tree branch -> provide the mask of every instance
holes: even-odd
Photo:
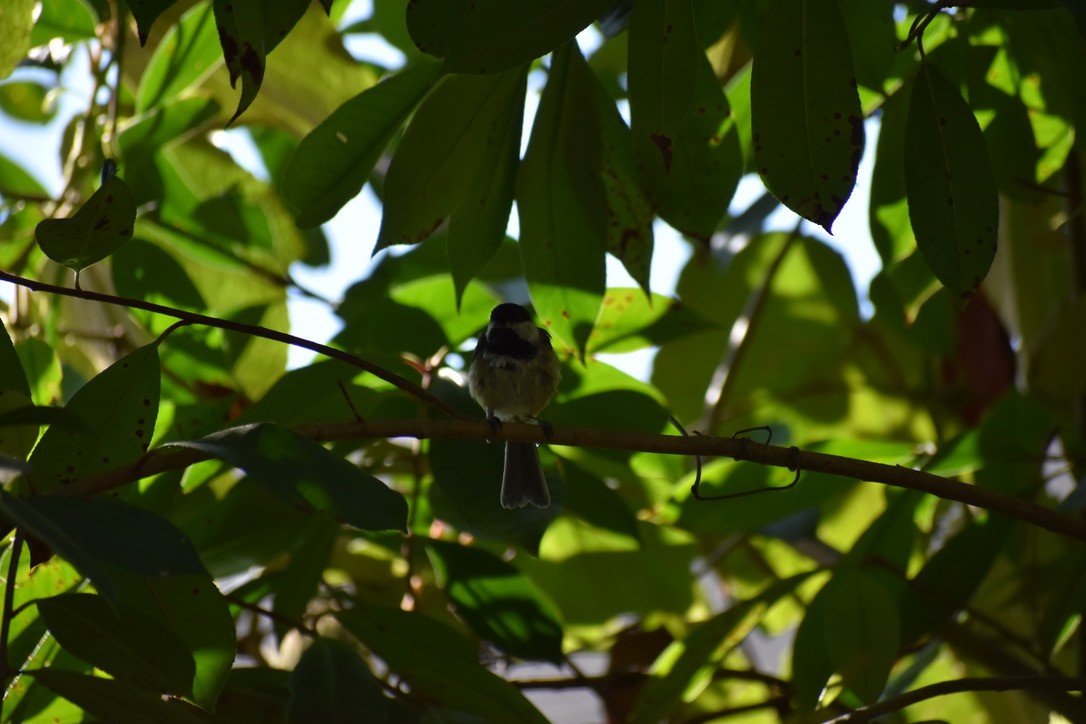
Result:
[[[0,281],[6,281],[35,291],[39,291],[147,311],[172,317],[190,323],[232,331],[255,337],[263,338],[310,350],[330,358],[338,360],[376,376],[415,397],[429,406],[455,419],[466,419],[464,414],[407,379],[353,354],[286,333],[259,326],[214,317],[141,300],[86,290],[59,286],[22,277],[0,270]]]
[[[966,678],[932,684],[853,711],[843,715],[831,714],[813,721],[828,724],[857,724],[870,721],[885,714],[901,710],[918,702],[950,694],[974,691],[984,691],[999,692],[1028,690],[1063,691],[1083,691],[1086,687],[1086,680],[1072,677],[1022,676],[1007,676],[984,678]]]
[[[532,442],[566,446],[708,457],[712,456],[872,482],[919,491],[1005,515],[1080,541],[1086,541],[1086,521],[1029,501],[919,470],[818,452],[761,444],[745,438],[698,436],[687,437],[628,431],[567,427],[554,429],[549,439],[541,426],[509,422],[495,431],[481,418],[474,420],[413,419],[364,421],[296,426],[294,431],[317,442],[402,437],[425,439]],[[209,458],[205,454],[189,449],[172,448],[167,444],[152,451],[133,464],[80,479],[58,490],[58,494],[85,495],[103,492],[151,475],[183,468]],[[799,484],[816,484],[809,477]]]

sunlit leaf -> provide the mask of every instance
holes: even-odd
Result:
[[[0,109],[9,116],[23,122],[46,124],[56,115],[56,107],[54,102],[50,100],[49,95],[50,89],[38,83],[27,81],[18,81],[0,84]]]
[[[146,451],[155,428],[159,404],[160,384],[160,369],[157,345],[152,344],[132,352],[89,381],[74,394],[64,409],[82,422],[84,427],[76,429],[66,426],[50,427],[41,438],[30,459],[35,471],[30,480],[32,490],[38,494],[69,483],[80,477],[133,462]]]
[[[136,112],[143,112],[179,96],[182,92],[196,83],[221,59],[221,52],[216,31],[212,7],[206,3],[195,6],[183,15],[180,23],[169,29],[155,49],[148,66],[141,78],[136,99]]]
[[[682,640],[673,642],[654,662],[648,682],[638,695],[631,722],[658,722],[681,701],[690,702],[695,700],[712,678],[712,674],[729,650],[739,644],[757,623],[767,607],[794,590],[796,586],[807,578],[805,573],[768,586],[760,595],[746,601],[732,603],[728,609],[701,623]]]
[[[601,312],[589,342],[589,352],[621,353],[656,345],[664,344],[673,340],[713,329],[713,325],[674,299],[654,294],[647,300],[632,289],[610,288],[604,298]]]
[[[32,0],[13,0],[0,9],[0,79],[6,78],[23,58],[30,48],[31,31],[34,25],[33,15],[35,4]]]
[[[864,145],[863,117],[857,92],[848,35],[836,0],[776,0],[764,19],[753,66],[751,92],[754,155],[757,169],[767,187],[785,206],[829,231],[854,188]]]

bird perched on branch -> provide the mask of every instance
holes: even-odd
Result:
[[[479,339],[470,364],[467,377],[471,396],[485,411],[489,423],[497,430],[503,420],[521,422],[534,421],[540,423],[549,434],[550,426],[536,417],[548,404],[556,392],[560,378],[559,362],[547,331],[536,326],[525,307],[512,303],[502,303],[492,310],[489,323]],[[519,508],[529,504],[542,508],[550,506],[550,496],[535,445],[531,443],[506,442],[500,504],[506,508]]]

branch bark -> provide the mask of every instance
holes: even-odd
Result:
[[[1058,691],[1083,691],[1086,687],[1086,681],[1073,677],[1019,676],[1005,676],[1007,677],[969,678],[940,682],[914,690],[842,715],[832,714],[814,721],[829,724],[858,724],[871,721],[880,716],[903,709],[918,702],[950,694],[974,691],[1000,692],[1029,690]]]
[[[365,359],[341,350],[293,335],[259,326],[232,321],[135,299],[81,289],[64,287],[26,278],[0,270],[0,281],[6,281],[35,291],[39,291],[146,311],[172,317],[188,323],[223,329],[303,348],[356,367],[386,381],[453,419],[464,419],[465,415],[414,383]]]
[[[742,437],[677,436],[627,431],[584,428],[555,428],[549,440],[540,426],[507,422],[495,433],[484,420],[401,419],[296,426],[294,431],[317,442],[401,437],[453,440],[485,440],[548,443],[553,445],[709,457],[722,457],[805,472],[816,472],[919,491],[1004,515],[1080,541],[1086,541],[1086,521],[1023,499],[914,469],[818,452],[762,444]],[[85,495],[103,492],[151,475],[183,468],[208,458],[195,451],[165,445],[152,451],[133,464],[80,479],[58,491],[62,494]]]

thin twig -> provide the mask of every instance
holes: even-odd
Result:
[[[224,594],[223,597],[229,603],[248,610],[276,622],[292,628],[298,631],[309,638],[318,638],[317,632],[302,622],[295,620],[271,610],[262,607],[256,604],[251,603],[232,594]]]
[[[832,713],[828,716],[813,720],[818,723],[835,724],[857,724],[871,721],[877,717],[904,709],[918,702],[950,694],[977,691],[999,692],[1016,691],[1043,691],[1080,692],[1086,690],[1086,680],[1074,677],[1025,676],[978,677],[939,682],[852,711],[843,715]]]
[[[29,289],[152,312],[182,320],[188,323],[217,328],[275,341],[310,350],[345,363],[367,372],[410,394],[431,407],[455,419],[466,419],[466,415],[405,378],[353,354],[286,333],[259,326],[223,319],[153,303],[141,299],[129,298],[87,290],[64,287],[26,278],[0,270],[0,281],[6,281]]]

